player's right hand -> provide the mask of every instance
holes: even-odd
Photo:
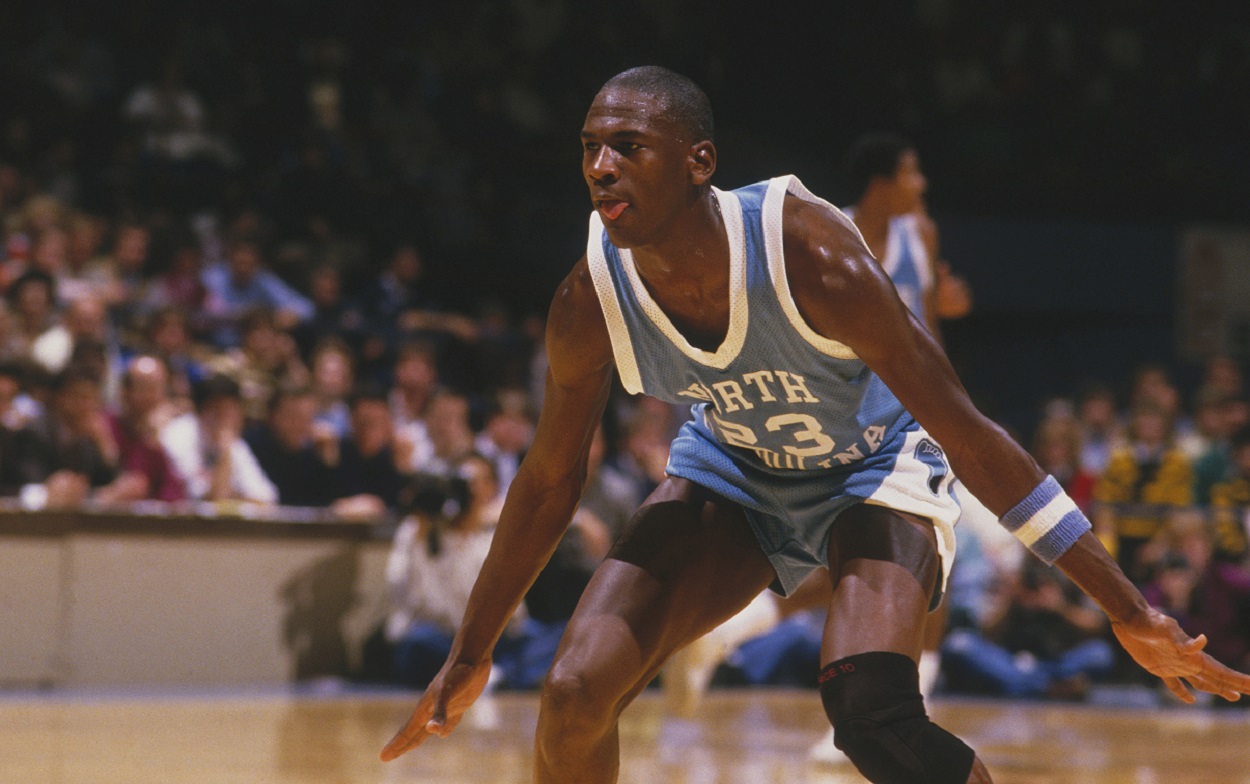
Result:
[[[384,747],[380,755],[381,761],[388,762],[418,746],[433,735],[445,738],[459,724],[464,714],[485,688],[491,671],[492,660],[488,657],[474,664],[448,661],[426,690],[409,720]]]

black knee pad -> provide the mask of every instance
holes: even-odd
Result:
[[[835,730],[835,746],[845,753],[865,777],[875,784],[966,784],[974,759],[974,751],[956,737],[928,720],[920,691],[917,665],[906,655],[887,652],[869,652],[848,657],[826,666],[820,673],[820,688],[823,704]]]

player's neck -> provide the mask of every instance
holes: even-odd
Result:
[[[715,280],[727,276],[729,253],[728,239],[718,200],[710,188],[685,210],[675,216],[660,234],[656,241],[632,249],[635,266],[645,279],[659,283],[675,279],[692,278],[704,280]]]

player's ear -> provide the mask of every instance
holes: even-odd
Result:
[[[690,149],[688,158],[692,185],[702,185],[709,181],[716,168],[717,153],[714,144],[708,140],[695,143]]]

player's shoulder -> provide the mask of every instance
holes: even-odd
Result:
[[[611,355],[611,347],[606,324],[587,258],[583,255],[558,285],[548,313],[547,344],[549,354],[560,354],[593,364]]]
[[[587,256],[583,255],[573,266],[556,288],[549,313],[549,320],[559,325],[571,327],[588,320],[602,320],[601,310]]]
[[[810,201],[791,194],[785,198],[782,225],[786,270],[794,283],[835,288],[848,284],[865,273],[873,273],[878,266],[874,261],[854,223],[843,213],[831,205]]]

